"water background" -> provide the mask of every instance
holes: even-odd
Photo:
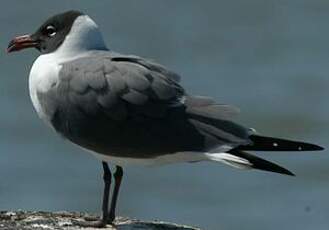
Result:
[[[63,140],[41,122],[32,108],[28,92],[28,72],[38,53],[33,50],[7,55],[4,50],[13,35],[33,32],[48,16],[69,9],[80,9],[89,14],[99,25],[110,48],[117,51],[151,58],[173,69],[183,77],[182,85],[191,93],[212,96],[219,102],[233,104],[241,108],[242,113],[236,120],[247,126],[253,127],[263,134],[305,140],[329,147],[329,111],[329,0],[299,0],[294,1],[272,0],[242,0],[200,1],[196,0],[80,1],[70,1],[2,0],[1,4],[0,25],[0,81],[0,209],[49,210],[63,210],[99,212],[102,192],[101,164],[90,155]],[[120,215],[150,220],[157,219],[198,226],[208,230],[274,230],[297,229],[327,230],[329,225],[329,151],[302,153],[259,153],[259,155],[279,163],[297,174],[296,178],[255,171],[240,171],[215,163],[182,164],[155,168],[126,167],[118,210]]]

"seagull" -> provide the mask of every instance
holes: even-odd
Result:
[[[294,176],[292,172],[278,165],[251,154],[245,151],[310,151],[323,150],[322,147],[312,144],[259,135],[254,129],[244,127],[234,122],[233,117],[240,112],[235,106],[218,103],[210,97],[189,95],[180,84],[180,75],[155,62],[138,56],[121,54],[108,49],[97,24],[87,15],[79,11],[72,10],[50,17],[33,34],[16,37],[8,44],[7,53],[33,47],[42,53],[34,62],[29,74],[29,92],[34,107],[39,117],[58,134],[96,157],[102,162],[104,186],[102,209],[102,216],[96,220],[85,220],[79,224],[85,226],[104,227],[115,220],[115,212],[124,166],[131,165],[160,165],[173,163],[209,161],[219,162],[240,169],[256,169]],[[117,170],[113,173],[114,185],[110,206],[109,201],[112,176],[108,163],[115,165]]]

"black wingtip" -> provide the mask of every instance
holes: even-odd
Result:
[[[320,151],[325,150],[325,148],[317,145],[312,144],[313,151]]]
[[[278,174],[290,176],[295,177],[296,175],[292,172],[276,164],[269,162],[267,162],[271,164],[269,164],[265,167],[259,167],[259,165],[255,165],[255,167],[254,168],[258,170],[265,171],[273,173],[278,173]],[[263,161],[262,163],[264,163]]]
[[[297,146],[298,145],[300,146],[296,148],[298,149],[296,150],[303,151],[319,151],[324,150],[324,148],[318,145],[302,142],[295,142]]]
[[[295,174],[288,170],[277,164],[266,160],[246,152],[241,151],[237,150],[230,150],[229,153],[247,160],[252,164],[251,167],[255,169],[265,171],[282,174],[290,176],[295,176]]]
[[[289,174],[285,174],[293,177],[297,177],[296,176],[294,173],[290,172]]]
[[[236,149],[242,150],[263,151],[319,151],[324,150],[324,148],[320,146],[313,144],[304,142],[294,141],[278,138],[268,137],[264,136],[252,135],[249,137],[252,142],[252,144],[244,146],[240,146]]]
[[[284,175],[295,177],[296,175],[292,172],[286,169],[281,167],[281,170],[273,171],[271,172],[278,173]]]

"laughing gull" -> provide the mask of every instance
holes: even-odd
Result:
[[[34,106],[40,118],[62,136],[78,146],[94,155],[102,161],[104,173],[104,187],[102,217],[96,221],[84,221],[81,225],[103,227],[115,219],[115,208],[123,173],[122,167],[129,164],[158,165],[181,162],[216,161],[241,169],[256,169],[290,175],[295,175],[282,167],[244,151],[309,151],[320,150],[324,148],[312,144],[262,136],[256,133],[254,129],[246,128],[233,122],[232,118],[239,110],[233,106],[217,103],[209,97],[188,95],[180,84],[180,76],[160,64],[137,56],[120,54],[109,50],[96,23],[88,16],[78,11],[69,11],[51,17],[33,34],[16,37],[8,44],[7,53],[31,47],[37,48],[41,54],[34,63],[30,71],[29,82],[30,95]],[[115,182],[110,208],[108,204],[112,176],[107,161],[117,166],[113,177]]]

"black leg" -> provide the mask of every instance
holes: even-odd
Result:
[[[112,223],[115,219],[115,213],[117,200],[121,183],[123,175],[123,171],[122,167],[118,166],[116,166],[116,171],[114,174],[115,184],[112,197],[110,210],[109,217],[109,223]]]
[[[102,162],[104,173],[103,175],[104,185],[103,199],[102,206],[102,220],[106,223],[109,216],[108,208],[109,204],[109,197],[110,193],[111,177],[112,177],[111,172],[107,163],[106,162]]]
[[[102,162],[103,169],[104,173],[103,175],[104,185],[103,199],[102,206],[102,217],[100,220],[92,221],[81,222],[75,223],[83,227],[93,227],[100,228],[105,227],[108,222],[109,216],[109,209],[108,211],[109,203],[109,197],[111,181],[111,176],[112,178],[111,172],[107,163],[106,162]]]

